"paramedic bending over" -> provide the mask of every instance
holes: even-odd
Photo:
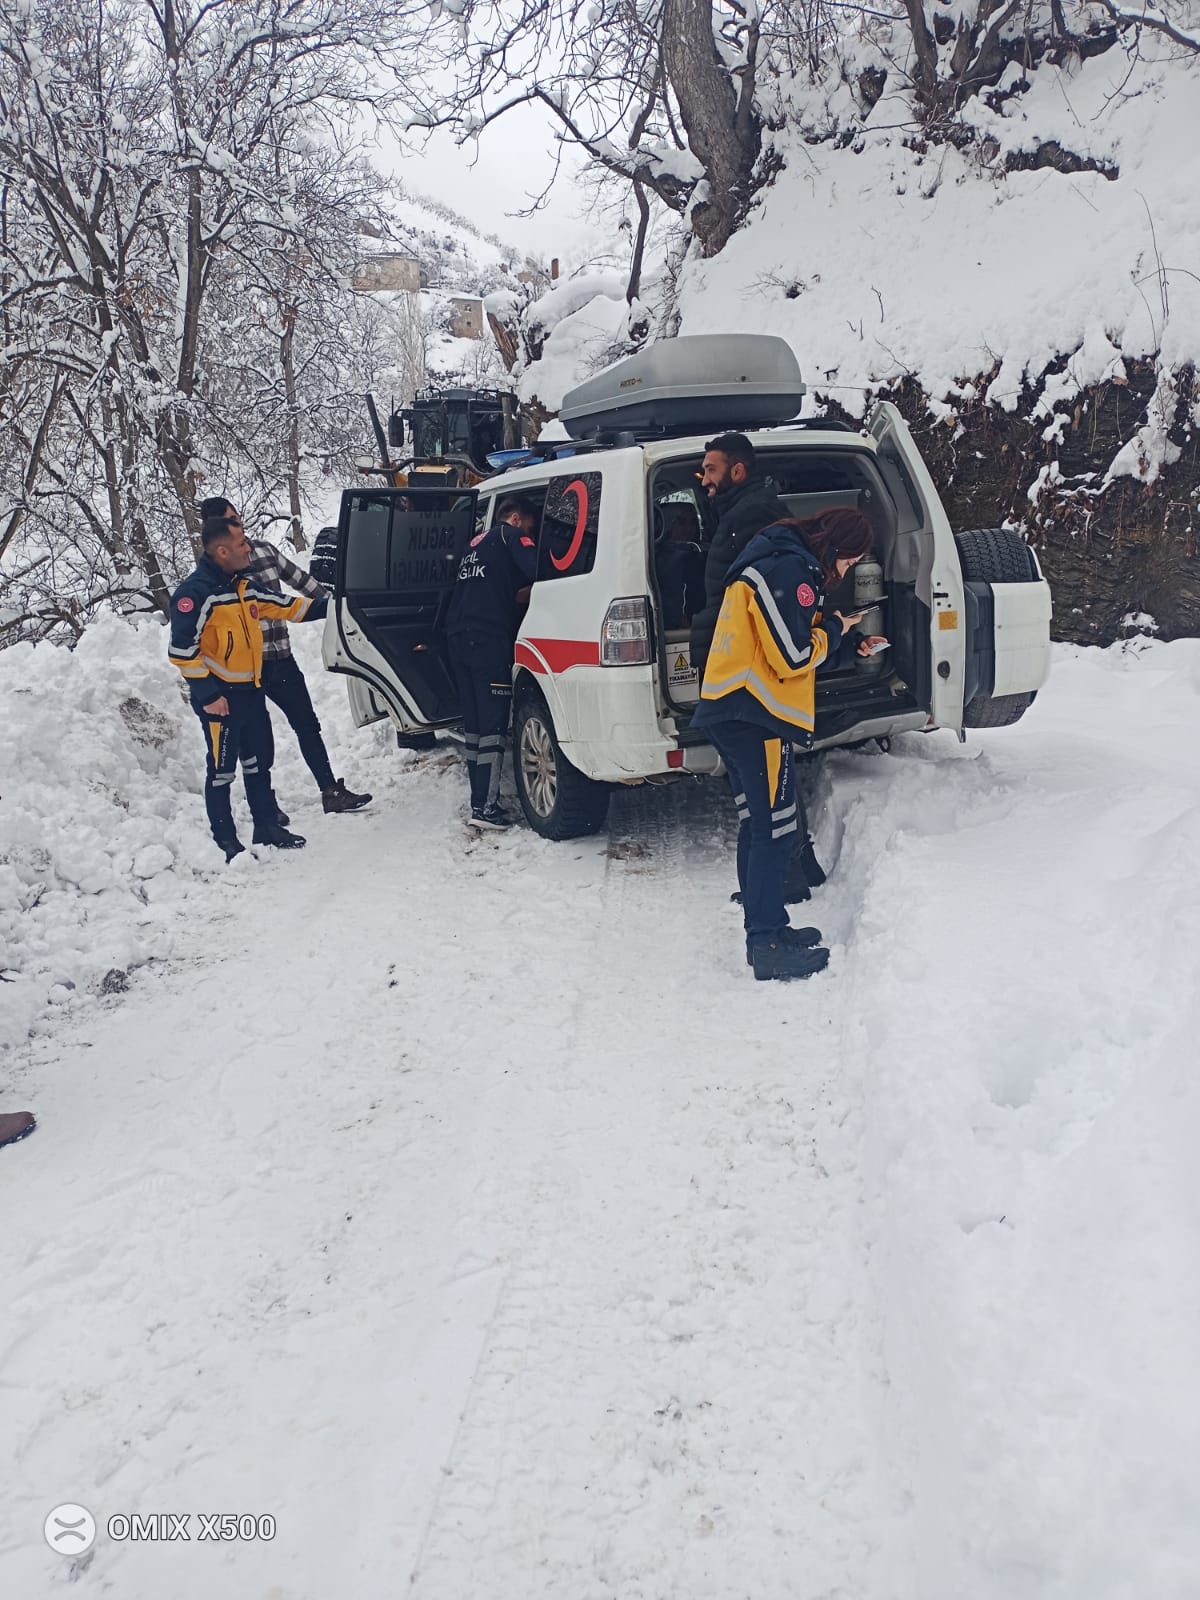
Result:
[[[860,511],[837,510],[803,523],[791,518],[776,522],[752,538],[731,565],[692,727],[705,730],[727,767],[740,821],[737,860],[746,938],[746,957],[757,979],[802,979],[823,970],[829,959],[818,929],[790,927],[785,904],[785,873],[799,823],[793,749],[811,747],[815,720],[815,675],[823,660],[837,655],[860,614],[822,616],[825,588],[840,579],[870,550],[872,528]]]
[[[499,805],[499,786],[511,715],[514,650],[522,606],[536,575],[536,507],[525,497],[511,496],[501,501],[493,527],[473,539],[462,559],[447,615],[447,651],[461,708],[470,786],[470,825],[481,830],[510,827],[515,818]]]

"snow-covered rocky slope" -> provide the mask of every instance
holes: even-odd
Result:
[[[1029,75],[1029,88],[991,110],[981,97],[964,114],[978,141],[964,148],[925,146],[901,125],[904,102],[885,92],[849,148],[807,143],[801,135],[846,117],[850,92],[796,106],[798,125],[777,137],[785,167],[757,203],[748,223],[713,262],[690,261],[685,271],[681,332],[772,332],[790,339],[814,391],[861,415],[869,393],[913,377],[944,416],[979,398],[1013,412],[1035,388],[1049,439],[1062,435],[1079,392],[1123,373],[1122,361],[1153,358],[1169,373],[1200,359],[1200,216],[1186,152],[1200,141],[1200,60],[1172,60],[1147,40],[1136,58],[1120,47],[1075,64],[1044,64]],[[1007,165],[1053,144],[1097,169],[1071,172]],[[1164,463],[1165,440],[1147,432],[1140,469],[1133,449],[1112,469],[1150,475]],[[1043,373],[1061,357],[1064,365],[1042,388]]]

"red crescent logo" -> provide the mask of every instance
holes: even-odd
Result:
[[[176,609],[181,613],[190,613],[194,608],[194,601],[189,597],[185,596],[178,599],[176,603]]]
[[[589,505],[588,491],[582,480],[573,480],[563,493],[576,495],[578,503],[578,512],[575,527],[570,545],[561,559],[551,555],[551,563],[558,572],[566,572],[573,564],[578,556],[586,529]]]
[[[797,599],[801,606],[807,608],[813,606],[816,601],[816,596],[814,591],[806,582],[799,585],[796,593]]]

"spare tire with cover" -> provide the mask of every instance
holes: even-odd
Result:
[[[1039,582],[1041,577],[1035,558],[1025,541],[1014,531],[1004,528],[990,528],[965,531],[955,535],[964,582],[999,583]],[[1015,724],[1034,701],[1035,692],[1009,695],[977,694],[965,704],[962,719],[963,728],[997,728]]]

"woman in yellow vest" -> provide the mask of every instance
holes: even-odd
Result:
[[[823,614],[825,589],[840,580],[871,548],[871,527],[862,511],[834,510],[810,521],[781,520],[755,536],[731,565],[692,728],[704,731],[725,761],[739,814],[738,871],[745,924],[747,959],[758,979],[800,979],[821,971],[830,959],[817,928],[790,928],[785,903],[785,876],[798,824],[793,748],[811,745],[815,720],[815,674],[822,662],[840,652],[845,634],[860,617]]]

